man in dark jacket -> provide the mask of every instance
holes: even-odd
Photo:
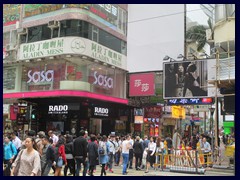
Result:
[[[141,142],[140,141],[140,137],[138,136],[137,135],[136,140],[133,145],[133,151],[135,155],[135,166],[136,170],[140,170],[141,161],[142,161],[143,150],[143,146]]]
[[[81,164],[83,164],[84,167],[83,172],[83,176],[86,176],[87,168],[87,144],[88,144],[86,140],[83,136],[84,136],[85,132],[84,130],[80,130],[79,137],[75,139],[75,141],[73,143],[74,150],[73,155],[76,161],[77,166],[76,171],[76,176],[79,176],[79,172],[81,168]]]
[[[42,176],[48,176],[49,173],[54,161],[54,150],[52,146],[51,146],[49,142],[49,138],[47,136],[43,136],[41,141],[42,141],[43,148],[42,151],[41,158],[41,162]]]

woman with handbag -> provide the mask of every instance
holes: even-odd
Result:
[[[12,165],[12,169],[11,174],[13,176],[41,176],[41,169],[40,156],[38,151],[37,150],[37,146],[33,137],[28,137],[27,139],[26,137],[25,143],[26,149],[21,150],[18,155],[15,161]]]
[[[55,156],[55,169],[56,167],[55,171],[54,176],[61,176],[61,170],[64,162],[66,166],[67,164],[67,163],[65,151],[65,147],[64,142],[65,144],[65,140],[62,136],[58,141],[55,148],[54,152]]]

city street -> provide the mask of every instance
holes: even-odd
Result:
[[[145,173],[144,170],[138,171],[137,171],[134,169],[128,169],[128,174],[123,176],[232,176],[236,175],[234,170],[222,169],[206,169],[206,170],[205,174],[199,174],[181,173],[171,172],[168,170],[160,171],[162,170],[156,170],[156,171],[152,169],[149,170],[149,173]],[[107,176],[122,176],[122,167],[120,166],[114,166],[113,171],[115,172],[113,173],[108,172],[110,171],[105,171],[107,172]],[[96,173],[95,171],[94,176],[100,176],[100,166],[97,166]],[[80,173],[80,176],[82,176],[82,173]],[[54,174],[50,173],[51,176]],[[63,176],[63,173],[62,174]]]

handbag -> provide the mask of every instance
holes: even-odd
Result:
[[[57,167],[62,167],[63,165],[63,161],[62,157],[59,157],[57,163]]]
[[[20,168],[21,157],[23,150],[19,153],[19,159],[16,163],[16,165],[14,169],[13,174],[15,176],[17,176]]]

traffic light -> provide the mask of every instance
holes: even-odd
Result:
[[[36,120],[37,116],[37,110],[36,109],[32,109],[31,114],[31,118],[32,120]]]

